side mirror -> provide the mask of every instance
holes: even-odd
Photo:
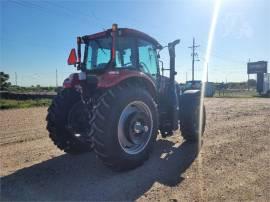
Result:
[[[70,52],[68,59],[67,63],[68,61],[68,65],[74,65],[74,67],[77,63],[77,57],[75,48],[73,48]]]

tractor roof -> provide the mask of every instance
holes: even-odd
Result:
[[[152,37],[144,33],[134,29],[124,28],[118,28],[118,32],[119,30],[122,36],[132,36],[140,38],[150,42],[151,43],[152,43],[159,49],[163,48],[162,47],[158,41]],[[81,38],[85,41],[101,38],[110,35],[110,34],[112,31],[112,29],[108,29],[108,30],[101,32],[96,33],[91,35],[86,35]]]

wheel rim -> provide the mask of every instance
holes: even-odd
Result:
[[[137,154],[144,150],[148,143],[151,137],[153,128],[153,123],[152,114],[150,109],[144,102],[140,101],[135,101],[130,103],[125,107],[121,113],[118,124],[118,140],[121,147],[126,153],[131,154]]]
[[[68,115],[68,121],[67,128],[71,135],[77,139],[82,142],[87,142],[88,140],[88,138],[87,138],[89,126],[88,127],[89,119],[89,113],[87,107],[80,101],[79,101],[72,107]]]

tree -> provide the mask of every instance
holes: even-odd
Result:
[[[0,90],[8,90],[8,89],[11,85],[11,83],[6,81],[10,80],[9,79],[9,75],[4,73],[5,72],[0,72]]]

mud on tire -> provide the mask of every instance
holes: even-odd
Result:
[[[79,93],[72,89],[65,89],[59,92],[52,102],[51,106],[48,109],[48,114],[46,119],[47,121],[47,129],[49,132],[49,136],[54,143],[59,149],[71,154],[77,154],[89,151],[91,150],[91,144],[88,139],[88,142],[83,142],[73,136],[72,132],[67,128],[69,115],[71,111],[75,105],[81,105],[78,107],[82,107]]]

